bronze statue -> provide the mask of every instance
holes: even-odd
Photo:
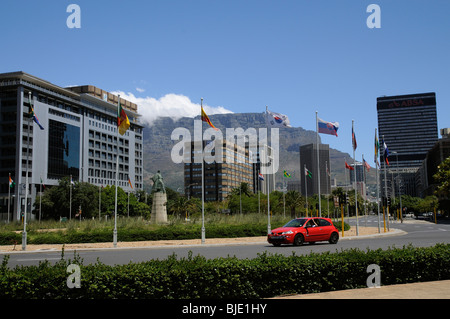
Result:
[[[160,173],[160,170],[158,170],[156,174],[151,178],[153,182],[152,193],[157,192],[167,193],[166,192],[164,184],[163,179]]]

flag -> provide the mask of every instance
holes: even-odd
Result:
[[[283,177],[291,178],[291,176],[285,169],[283,175],[285,176]]]
[[[12,188],[15,186],[15,181],[14,183],[13,178],[12,180],[10,175],[9,178],[9,187]]]
[[[275,127],[291,127],[290,122],[287,116],[283,114],[278,113],[267,110],[267,122],[268,126]]]
[[[264,177],[263,174],[259,173],[258,172],[258,176],[259,180],[264,181]]]
[[[363,163],[368,173],[370,170],[370,165],[364,160],[366,159],[363,159]]]
[[[353,127],[352,128],[352,142],[353,150],[356,150],[357,146],[356,137]]]
[[[131,188],[133,189],[133,188],[130,178],[128,178],[128,182]]]
[[[345,160],[345,168],[350,170],[354,170],[354,167],[349,166]]]
[[[74,184],[74,182],[71,175],[70,179],[71,178],[70,182],[73,186]]]
[[[201,120],[208,123],[213,129],[217,131],[218,130],[211,122],[209,118],[205,112],[202,106],[201,109]]]
[[[312,179],[312,174],[305,166],[305,175],[310,178]]]
[[[42,179],[40,176],[40,182],[41,184],[44,188],[45,190],[45,184],[44,184]]]
[[[378,163],[378,154],[380,147],[377,135],[375,133],[374,149],[375,147],[374,156],[374,161],[377,165]]]
[[[38,125],[41,130],[44,130],[44,128],[40,123],[36,115],[35,115],[33,106],[32,106],[30,102],[30,115],[33,119],[36,124]]]
[[[339,123],[337,122],[328,122],[323,120],[319,118],[317,118],[318,120],[318,132],[320,133],[338,136],[337,133],[337,131],[339,127]]]
[[[119,132],[123,136],[130,126],[130,123],[127,115],[124,109],[121,107],[120,102],[120,95],[119,98],[118,107],[117,120],[117,124]]]
[[[385,142],[384,143],[384,139],[382,139],[382,142],[384,150],[383,159],[387,164],[388,165],[390,165],[388,160],[389,154],[388,148]]]

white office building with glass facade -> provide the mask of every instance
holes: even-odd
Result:
[[[128,180],[133,184],[133,190],[143,189],[143,127],[139,122],[139,115],[137,111],[137,105],[121,98],[120,103],[127,113],[131,126],[123,136],[117,133],[117,118],[118,96],[90,85],[63,88],[24,72],[13,72],[0,74],[0,160],[0,219],[7,220],[10,211],[9,220],[20,220],[21,214],[25,209],[26,176],[28,171],[27,220],[34,219],[34,215],[30,213],[41,185],[57,185],[62,178],[72,176],[73,181],[86,182],[100,186],[115,185],[116,177],[116,156],[119,155],[118,186],[127,191],[131,190]],[[34,112],[43,130],[29,117],[30,107],[30,96]],[[9,189],[9,176],[14,180],[16,187]]]

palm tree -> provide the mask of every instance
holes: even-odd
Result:
[[[302,208],[304,205],[305,201],[304,199],[299,192],[294,190],[291,190],[286,193],[285,197],[286,205],[290,209],[291,213],[291,217],[295,217],[296,213],[296,207]],[[300,208],[299,213],[301,210]]]

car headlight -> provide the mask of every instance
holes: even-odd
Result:
[[[293,231],[291,230],[288,231],[280,233],[283,235],[289,234],[293,234]]]

